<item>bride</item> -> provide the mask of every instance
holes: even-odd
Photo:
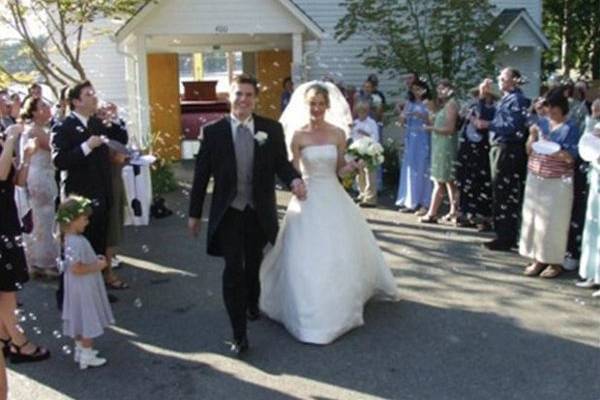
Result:
[[[397,300],[396,284],[371,231],[358,208],[344,190],[338,180],[338,176],[349,172],[358,165],[345,162],[346,138],[345,133],[352,121],[348,106],[339,90],[332,83],[310,82],[300,86],[295,92],[281,119],[293,157],[292,163],[303,175],[308,194],[307,199],[301,202],[294,197],[289,203],[283,224],[274,246],[264,258],[260,272],[261,287],[260,307],[267,316],[280,322],[302,343],[328,344],[348,331],[363,324],[363,306],[372,297],[388,300]]]

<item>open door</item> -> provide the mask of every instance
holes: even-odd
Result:
[[[153,138],[158,137],[154,142],[155,146],[153,150],[160,158],[167,160],[179,160],[181,156],[181,142],[182,132],[179,87],[179,73],[178,54],[148,54],[147,59],[150,109],[150,125]]]
[[[283,82],[285,78],[291,76],[291,70],[292,56],[291,51],[275,50],[270,50],[266,51],[260,51],[256,53],[256,75],[261,87],[260,93],[257,106],[257,113],[264,116],[277,120],[281,114],[280,98],[283,92]]]

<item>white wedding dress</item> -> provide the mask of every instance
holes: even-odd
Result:
[[[265,256],[260,272],[261,287],[260,308],[268,317],[282,323],[292,335],[302,342],[320,344],[327,344],[348,331],[363,324],[363,306],[372,297],[384,300],[396,300],[398,295],[395,280],[385,261],[373,235],[360,211],[338,181],[336,174],[337,146],[328,144],[305,147],[302,151],[302,171],[309,195],[305,201],[300,201],[295,197],[290,201],[284,221],[275,244]]]

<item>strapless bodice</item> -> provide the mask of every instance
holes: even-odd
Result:
[[[336,144],[325,144],[323,145],[313,145],[305,147],[301,150],[301,171],[304,178],[312,180],[317,179],[337,179],[336,169],[338,156]]]

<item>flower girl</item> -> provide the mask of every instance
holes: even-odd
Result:
[[[102,335],[105,327],[114,322],[101,272],[107,265],[106,259],[100,255],[96,255],[90,243],[82,234],[89,222],[88,217],[91,213],[91,201],[85,197],[69,196],[59,207],[56,218],[60,226],[64,249],[63,277],[64,281],[64,294],[62,314],[63,324],[63,333],[75,340],[74,360],[82,368],[103,366],[108,360],[97,356],[98,352],[93,349],[93,339]]]

